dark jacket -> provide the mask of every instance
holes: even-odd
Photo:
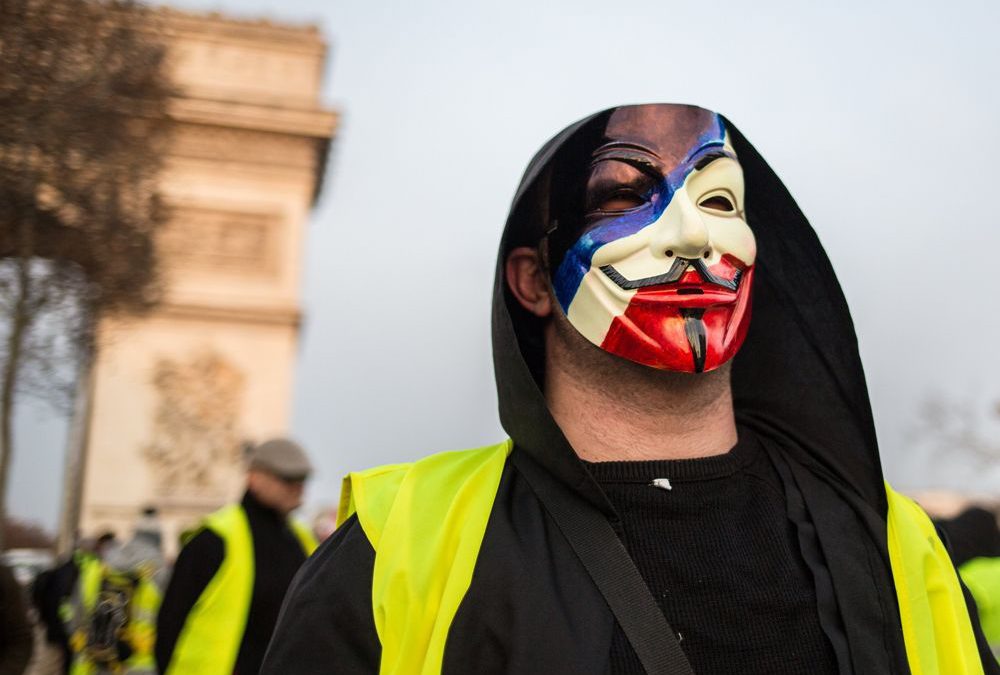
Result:
[[[738,422],[759,438],[777,469],[784,487],[788,518],[815,583],[818,618],[842,673],[909,673],[886,543],[887,505],[871,409],[850,314],[831,265],[812,228],[776,175],[733,125],[726,123],[745,175],[747,218],[758,243],[751,331],[733,364],[733,395]],[[599,675],[606,672],[615,621],[602,596],[539,500],[537,490],[571,489],[581,509],[594,509],[619,528],[619,517],[550,416],[540,385],[543,376],[541,325],[511,298],[503,276],[505,255],[515,246],[536,244],[551,227],[547,215],[549,169],[582,136],[601,133],[611,111],[605,111],[569,127],[549,142],[530,163],[513,203],[498,255],[493,298],[493,347],[501,423],[515,443],[514,457],[542,468],[547,485],[531,487],[514,461],[505,467],[469,589],[449,630],[442,673],[527,673]],[[370,591],[375,552],[355,518],[351,518],[317,552],[298,576],[284,608],[263,670],[265,674],[378,673],[380,648],[373,621]],[[987,673],[999,672],[979,633]]]
[[[241,503],[247,515],[253,540],[255,569],[253,591],[245,628],[236,663],[236,672],[240,675],[254,675],[258,673],[285,594],[293,577],[306,558],[300,541],[291,528],[286,517],[262,504],[248,491],[244,496]],[[158,668],[162,673],[166,670],[189,613],[222,564],[225,554],[223,541],[213,532],[202,529],[182,550],[178,557],[157,618],[157,637],[155,653]],[[243,617],[234,617],[233,621],[241,621]]]
[[[21,675],[25,671],[32,654],[33,641],[32,628],[27,612],[27,606],[24,590],[16,580],[9,568],[0,564],[0,675]]]
[[[68,559],[54,568],[40,573],[33,584],[32,591],[33,601],[37,609],[40,621],[44,624],[46,641],[59,649],[62,654],[63,667],[62,672],[68,675],[72,662],[72,650],[69,643],[69,638],[62,614],[63,605],[68,602],[73,593],[79,574],[77,555],[71,555]]]

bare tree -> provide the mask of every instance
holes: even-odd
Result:
[[[1000,439],[991,433],[991,425],[1000,420],[1000,400],[987,407],[984,401],[971,397],[963,399],[951,399],[939,393],[926,398],[921,405],[916,424],[909,434],[911,441],[927,443],[934,452],[953,459],[957,454],[978,465],[984,470],[996,465],[1000,457]]]
[[[142,7],[126,0],[0,0],[0,344],[0,523],[5,519],[7,479],[13,453],[12,418],[16,396],[34,392],[54,401],[64,401],[76,375],[92,358],[97,320],[110,314],[144,312],[157,301],[158,288],[154,235],[168,216],[156,187],[168,130],[166,107],[172,92],[163,67],[164,49],[156,37],[152,15]]]

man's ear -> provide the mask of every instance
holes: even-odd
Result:
[[[536,316],[543,318],[550,316],[553,309],[547,274],[536,249],[529,247],[519,247],[512,250],[506,259],[505,272],[506,281],[513,295],[524,308]]]

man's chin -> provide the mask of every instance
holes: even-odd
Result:
[[[705,313],[699,312],[696,319],[679,314],[664,321],[647,322],[630,320],[627,316],[615,321],[601,345],[601,349],[618,357],[652,369],[690,374],[710,372],[730,361],[739,348],[742,337],[736,342],[726,342],[728,325],[721,321],[705,322]]]

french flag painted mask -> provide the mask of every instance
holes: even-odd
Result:
[[[732,359],[744,340],[749,324],[756,243],[745,217],[743,173],[720,115],[697,107],[657,104],[623,107],[613,111],[584,172],[583,191],[573,208],[561,215],[556,225],[562,237],[573,232],[551,274],[555,295],[569,322],[588,340],[608,352],[652,368],[693,373],[711,371]]]

